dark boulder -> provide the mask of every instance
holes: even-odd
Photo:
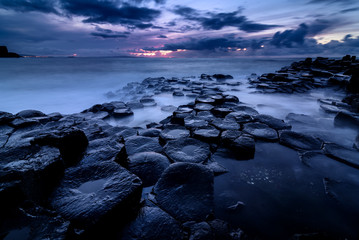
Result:
[[[313,136],[300,133],[296,132],[290,131],[285,130],[280,133],[280,144],[284,145],[297,150],[320,150],[322,146],[322,141],[318,139]]]
[[[140,130],[139,132],[139,136],[150,137],[159,137],[159,136],[161,132],[161,130],[157,128],[147,128],[149,129]]]
[[[195,105],[194,110],[199,111],[209,111],[213,109],[214,107],[213,105],[205,103],[199,103]]]
[[[214,116],[218,117],[223,118],[228,115],[228,114],[232,112],[232,110],[230,108],[226,107],[216,107],[212,109],[211,112],[212,112]]]
[[[140,102],[146,107],[156,106],[157,104],[153,98],[149,97],[144,97],[140,99]]]
[[[244,134],[236,138],[233,142],[232,141],[228,147],[231,149],[235,156],[237,160],[246,160],[254,158],[255,150],[255,143],[254,138],[248,135]]]
[[[14,120],[15,118],[16,117],[12,114],[7,112],[0,111],[0,125],[3,124],[9,123],[10,122]]]
[[[120,118],[124,117],[131,116],[134,114],[132,110],[130,108],[126,107],[122,108],[118,108],[114,109],[111,115],[112,116],[115,118]]]
[[[257,139],[259,139],[269,141],[274,141],[278,140],[278,135],[277,131],[265,124],[256,122],[254,123],[250,123],[244,124],[243,131],[253,136]]]
[[[164,144],[169,141],[171,140],[175,140],[182,137],[188,137],[190,136],[190,132],[185,127],[176,125],[168,125],[170,126],[166,126],[160,134],[160,142]]]
[[[47,115],[42,112],[37,110],[23,110],[16,114],[17,117],[28,118],[43,117]]]
[[[219,74],[215,74],[211,77],[218,79],[216,80],[227,79],[233,79],[233,76],[229,75]]]
[[[224,145],[230,144],[242,134],[242,132],[238,130],[226,130],[221,133],[221,143]]]
[[[212,121],[211,124],[217,128],[223,131],[228,130],[239,130],[241,128],[239,124],[233,119],[221,119],[217,118]]]
[[[18,129],[21,128],[26,128],[32,126],[41,124],[39,122],[39,121],[32,119],[28,119],[20,117],[17,117],[8,124],[13,127]]]
[[[60,150],[61,156],[64,161],[66,165],[72,165],[80,161],[88,145],[88,140],[86,136],[82,130],[74,128],[63,128],[65,129],[56,130],[52,132],[42,134],[35,138],[31,143],[42,145],[46,145],[56,147]]]
[[[359,93],[359,69],[355,69],[352,73],[352,74],[351,78],[347,87],[348,91],[352,92],[353,93]]]
[[[123,234],[121,239],[126,240],[161,240],[159,239],[167,240],[183,240],[183,235],[182,230],[180,224],[172,217],[164,211],[157,207],[143,207],[140,211],[136,219],[125,227]]]
[[[210,143],[214,143],[218,142],[220,133],[220,131],[216,129],[216,128],[212,126],[207,126],[209,127],[204,127],[196,129],[193,133],[193,137],[202,141],[208,142]]]
[[[0,46],[0,58],[20,58],[21,56],[19,54],[11,52],[8,52],[8,50],[6,46]]]
[[[244,113],[250,115],[257,115],[259,114],[258,111],[257,112],[254,108],[246,106],[236,106],[231,108],[236,112],[239,112]]]
[[[287,129],[287,130],[291,129],[291,125],[290,125],[282,120],[275,118],[269,115],[261,114],[254,116],[254,118],[255,120],[261,123],[263,123],[276,130],[282,130]]]
[[[157,138],[153,138],[140,136],[134,136],[130,137],[125,141],[125,145],[126,151],[129,156],[140,152],[161,152],[162,148]]]
[[[128,170],[139,177],[142,181],[144,187],[151,186],[155,184],[160,177],[163,171],[171,164],[167,157],[161,154],[153,152],[142,152],[129,156],[127,164],[125,166]]]
[[[334,143],[326,143],[324,146],[324,153],[328,156],[339,161],[356,168],[359,168],[359,153],[357,150],[348,148],[338,145]]]
[[[68,169],[60,185],[53,195],[51,202],[52,207],[64,218],[71,221],[74,227],[87,231],[106,222],[116,219],[118,223],[122,221],[128,221],[130,216],[134,214],[135,210],[138,208],[142,190],[142,184],[140,179],[117,164],[112,162],[100,163],[102,164],[86,165]]]
[[[208,159],[211,153],[210,148],[208,144],[193,138],[180,138],[176,140],[170,141],[165,145],[164,150],[165,154],[174,162],[182,162],[197,163],[201,163]]]
[[[234,120],[238,123],[240,124],[245,123],[251,122],[253,121],[253,117],[249,114],[242,112],[231,112],[224,118],[230,120]]]
[[[201,222],[197,223],[193,222],[189,222],[184,224],[189,230],[190,235],[189,240],[214,240],[214,237],[211,226],[206,222]]]
[[[338,113],[337,114],[334,119],[334,125],[338,127],[346,127],[359,128],[359,114],[355,114],[348,111],[342,111]]]
[[[212,171],[202,165],[189,163],[175,163],[165,170],[155,187],[154,191],[158,205],[176,219],[182,222],[191,221],[203,221],[213,212],[213,183],[214,179]]]

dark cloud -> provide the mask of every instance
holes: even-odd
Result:
[[[160,35],[158,36],[156,37],[158,38],[169,38],[165,35]]]
[[[357,1],[355,0],[311,0],[307,3],[312,4],[325,3],[329,4],[334,3],[343,4],[354,3]]]
[[[356,8],[351,8],[345,9],[340,11],[340,13],[345,13],[359,11],[359,7],[354,7]]]
[[[84,20],[84,22],[95,23],[104,23],[119,24],[137,27],[142,29],[151,27],[150,22],[157,18],[161,12],[158,10],[142,7],[138,7],[132,6],[128,4],[123,4],[119,7],[114,1],[86,0],[62,0],[62,7],[69,15],[83,16],[88,18]]]
[[[224,13],[220,13],[208,12],[204,13],[204,14],[197,10],[189,7],[177,5],[173,10],[174,13],[181,16],[187,20],[194,21],[198,22],[204,29],[209,30],[219,30],[225,27],[235,27],[243,31],[248,32],[257,32],[273,28],[279,25],[269,25],[257,23],[250,21],[245,16],[239,15],[243,9],[239,9],[236,11]]]
[[[129,36],[130,32],[122,32],[114,31],[110,29],[100,28],[102,27],[96,26],[95,28],[96,32],[89,33],[93,36],[98,37],[105,39],[111,39],[122,38],[126,38]]]
[[[50,0],[0,0],[0,8],[4,8],[4,9],[17,11],[22,12],[37,12],[50,13],[54,13],[58,14],[58,12],[55,8],[54,5],[54,1]]]
[[[121,34],[110,34],[102,33],[94,32],[90,34],[93,36],[100,37],[106,39],[113,38],[117,39],[115,38],[127,38],[128,36],[129,35]]]

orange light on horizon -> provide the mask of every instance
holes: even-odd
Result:
[[[174,52],[181,52],[188,51],[185,49],[177,49],[176,51],[168,50],[148,50],[140,49],[136,52],[130,52],[131,55],[139,57],[166,57],[170,58],[172,56],[167,56],[170,54]]]

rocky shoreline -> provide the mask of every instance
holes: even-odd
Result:
[[[194,239],[268,239],[270,235],[258,235],[217,216],[216,177],[231,173],[232,169],[225,167],[219,159],[225,158],[240,162],[253,159],[263,142],[286,147],[297,153],[303,165],[311,166],[314,158],[327,158],[355,172],[359,167],[359,134],[353,142],[353,147],[349,148],[320,137],[292,130],[292,123],[299,122],[310,124],[310,117],[297,114],[289,114],[285,121],[259,112],[236,97],[227,93],[242,84],[231,76],[219,74],[211,75],[202,74],[200,78],[188,77],[181,79],[149,78],[140,83],[131,83],[118,91],[108,93],[108,97],[121,97],[128,102],[116,101],[96,105],[77,114],[65,115],[59,113],[47,114],[34,110],[24,110],[15,115],[0,111],[0,179],[1,219],[0,238],[5,239]],[[283,68],[278,72],[249,77],[250,86],[257,92],[264,94],[283,93],[302,93],[312,89],[336,87],[346,89],[347,95],[341,102],[336,99],[319,99],[322,110],[334,115],[334,126],[359,129],[359,63],[354,56],[346,56],[339,60],[321,58],[304,60]],[[132,116],[134,109],[153,107],[157,104],[152,96],[166,92],[178,98],[185,96],[192,97],[194,101],[178,107],[166,106],[163,110],[173,114],[159,123],[148,123],[146,128],[109,125],[110,121]],[[354,239],[359,236],[358,232],[346,235],[318,229],[291,232],[275,239]],[[323,190],[328,198],[341,201],[336,191],[337,181],[329,175],[323,178]],[[239,200],[223,207],[232,211],[240,211],[248,204]]]

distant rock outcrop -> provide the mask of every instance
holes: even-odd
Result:
[[[10,52],[8,52],[8,50],[6,46],[0,46],[0,58],[17,58],[22,57],[16,53]]]

